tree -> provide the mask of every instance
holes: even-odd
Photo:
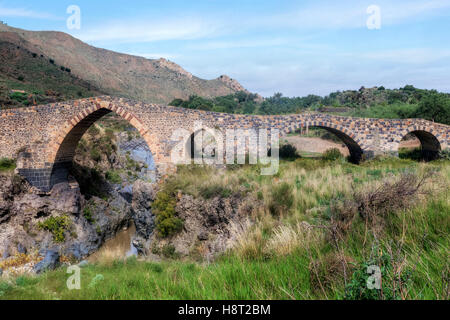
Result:
[[[443,94],[435,93],[431,93],[423,98],[419,104],[418,108],[414,114],[414,117],[421,118],[446,124],[450,124],[450,98]]]

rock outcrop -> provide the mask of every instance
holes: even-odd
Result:
[[[153,236],[154,242],[151,246],[162,248],[169,245],[174,247],[177,254],[184,256],[188,255],[195,256],[209,260],[214,258],[217,254],[222,253],[233,245],[233,241],[236,235],[235,230],[239,229],[241,231],[250,225],[249,218],[251,214],[259,205],[258,200],[245,197],[238,193],[226,198],[218,197],[211,199],[195,198],[189,195],[179,195],[177,202],[176,211],[178,215],[184,222],[184,226],[182,232],[169,239],[158,239],[156,235]]]

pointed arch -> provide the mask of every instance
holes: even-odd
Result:
[[[79,142],[82,137],[93,124],[106,115],[110,113],[115,113],[135,127],[146,142],[149,147],[156,162],[161,159],[161,151],[156,139],[136,116],[130,112],[120,107],[115,106],[107,101],[93,103],[74,116],[64,124],[63,128],[56,133],[52,140],[49,150],[47,160],[51,167],[51,174],[49,184],[49,190],[56,184],[67,180],[68,170],[72,164],[76,149]]]

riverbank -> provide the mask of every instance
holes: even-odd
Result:
[[[247,228],[236,230],[229,249],[210,260],[199,259],[199,250],[193,250],[187,255],[166,255],[161,263],[132,258],[90,264],[81,269],[81,290],[69,290],[66,286],[66,267],[37,276],[4,279],[0,283],[0,299],[346,299],[448,299],[449,260],[448,256],[450,221],[448,213],[450,209],[450,161],[439,161],[424,163],[389,158],[367,162],[357,166],[339,160],[335,162],[305,159],[281,163],[280,172],[276,177],[262,177],[254,166],[243,166],[218,175],[214,172],[216,179],[203,180],[213,169],[181,170],[171,183],[176,185],[179,192],[197,197],[209,196],[211,190],[222,190],[213,197],[229,197],[241,186],[245,186],[247,195],[254,195],[263,205],[249,217]],[[366,272],[369,265],[378,266],[382,271],[382,290],[368,290],[365,284],[369,276]],[[383,196],[376,191],[384,189],[387,205],[375,204],[367,200]],[[410,186],[417,186],[417,192],[408,197],[410,189],[404,190]],[[183,233],[167,238],[168,244]],[[198,241],[193,247],[202,248],[202,242]],[[275,201],[282,196],[282,202]]]

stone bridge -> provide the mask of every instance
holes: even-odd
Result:
[[[173,166],[170,155],[173,147],[181,141],[172,140],[174,129],[182,129],[195,133],[194,123],[200,121],[207,127],[223,130],[230,129],[278,129],[282,136],[303,127],[318,127],[323,128],[337,135],[348,146],[353,162],[358,162],[365,157],[386,153],[397,154],[400,142],[408,133],[413,133],[420,139],[423,151],[432,159],[441,149],[450,148],[450,126],[419,119],[394,120],[353,118],[318,114],[302,114],[267,116],[226,114],[147,104],[126,99],[109,97],[98,97],[61,103],[0,111],[0,158],[4,157],[17,159],[17,171],[33,185],[45,192],[51,190],[52,186],[66,179],[79,141],[90,126],[108,113],[114,112],[126,120],[137,129],[148,145],[157,165],[157,171],[161,174],[167,173]]]

